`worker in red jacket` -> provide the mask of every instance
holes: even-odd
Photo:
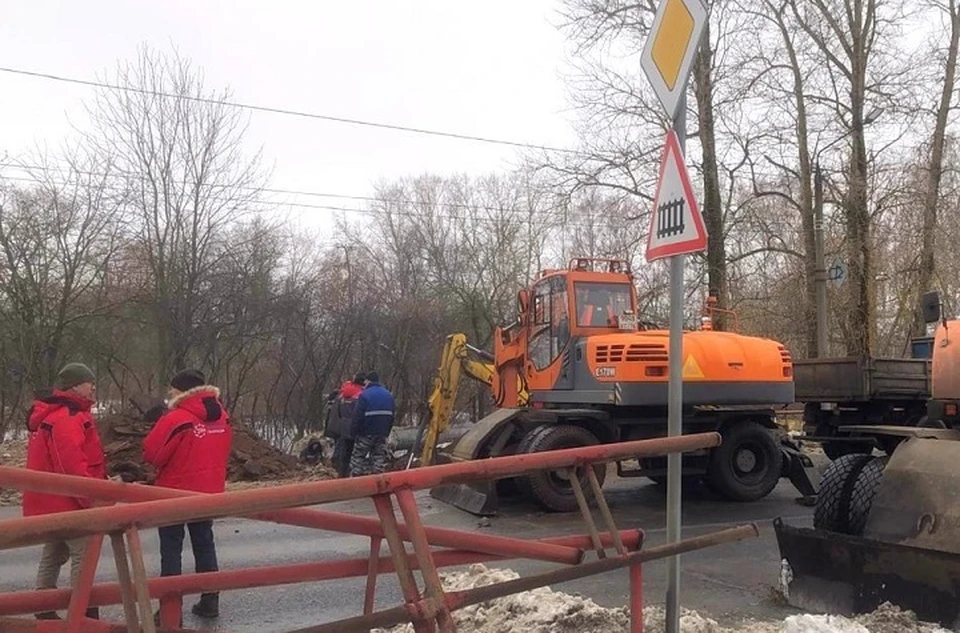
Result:
[[[52,395],[34,400],[28,415],[29,436],[26,467],[32,470],[101,479],[106,478],[105,458],[94,417],[91,412],[96,390],[94,374],[87,366],[79,363],[69,363],[59,371]],[[71,563],[71,585],[76,586],[87,538],[80,538],[72,540],[51,542],[44,545],[39,564],[36,589],[52,589],[57,587],[61,568],[69,559]],[[24,517],[72,511],[92,507],[91,499],[26,490],[23,495],[22,509]],[[37,619],[59,619],[57,612],[36,613]],[[87,617],[98,618],[98,609],[92,608],[87,611]]]
[[[222,493],[225,489],[226,471],[232,443],[232,432],[227,414],[219,398],[219,389],[206,383],[204,373],[191,369],[179,372],[170,381],[168,411],[160,417],[144,441],[144,459],[157,469],[155,485],[204,493]],[[218,571],[212,520],[187,523],[197,573]],[[185,533],[184,524],[160,527],[161,576],[181,575],[182,571],[182,550]],[[219,593],[204,593],[191,610],[200,617],[213,618],[219,617]]]

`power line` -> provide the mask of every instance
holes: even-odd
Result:
[[[423,214],[410,211],[349,207],[338,206],[261,200],[253,203],[252,206],[265,206],[276,210],[286,208],[298,208],[353,213],[376,216],[387,216],[394,215],[403,217],[422,218]],[[566,221],[566,213],[554,211],[534,211],[529,218],[513,218],[519,223],[533,224],[546,217],[561,218],[560,228],[570,227],[574,228],[597,229],[598,225]],[[470,220],[474,222],[492,224],[498,224],[502,221],[495,218],[469,218],[464,215],[454,215],[438,213],[433,217],[457,221]],[[57,182],[48,182],[40,179],[35,176],[0,176],[0,181],[5,180],[64,186],[69,183]],[[236,202],[238,198],[212,197],[209,199],[220,202]],[[608,227],[623,228],[627,223],[617,223],[609,222]],[[119,192],[124,190],[115,186],[104,186],[105,190]],[[382,202],[404,203],[404,200],[373,199]]]
[[[0,72],[80,85],[169,98],[182,99],[201,103],[217,105],[226,105],[246,110],[300,117],[360,126],[485,143],[579,155],[581,152],[572,149],[451,132],[426,129],[422,128],[307,112],[298,110],[186,95],[175,95],[168,93],[140,88],[47,73],[7,67],[0,67]]]
[[[457,208],[498,212],[528,213],[529,211],[521,208],[504,206],[494,206],[447,201],[437,202],[399,198],[390,198],[299,190],[235,185],[222,185],[210,183],[201,184],[212,189],[225,188],[268,193],[309,197],[328,198],[368,202],[379,202],[403,204],[439,206],[446,208]],[[0,168],[9,167],[27,172],[36,171],[61,174],[61,170],[55,167],[15,162],[0,162]],[[82,170],[70,167],[68,170],[81,175],[101,177],[111,177],[111,173]],[[132,177],[129,173],[117,170],[116,176]],[[180,185],[193,185],[185,181],[173,181]],[[139,180],[144,181],[148,180],[143,176],[139,176]],[[553,212],[558,215],[563,212]],[[37,179],[36,182],[43,182]]]

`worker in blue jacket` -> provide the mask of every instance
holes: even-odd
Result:
[[[377,372],[372,371],[367,374],[365,386],[357,401],[354,413],[352,432],[355,442],[350,461],[350,475],[354,476],[385,472],[388,466],[389,456],[387,441],[394,423],[395,406],[393,394],[381,384]]]

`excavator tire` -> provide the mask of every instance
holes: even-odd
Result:
[[[571,512],[579,508],[571,485],[567,476],[559,471],[539,471],[519,479],[521,490],[527,496],[533,499],[546,510],[554,512]],[[517,453],[530,453],[600,444],[598,438],[589,431],[581,427],[572,425],[543,425],[534,429],[521,440]],[[603,484],[606,474],[606,464],[594,467],[599,483]],[[581,485],[589,501],[591,496],[589,482],[581,475]]]
[[[887,457],[875,457],[863,454],[850,454],[838,458],[825,470],[821,482],[814,514],[814,528],[857,536],[862,535],[872,506],[873,500],[880,486]]]
[[[783,457],[780,447],[771,430],[754,420],[743,420],[732,425],[722,431],[722,444],[711,451],[707,473],[706,482],[710,488],[729,500],[743,502],[759,500],[769,494],[778,483],[782,473]]]

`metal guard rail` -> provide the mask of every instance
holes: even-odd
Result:
[[[155,633],[150,598],[159,598],[162,630],[181,630],[182,595],[362,576],[367,576],[363,615],[299,630],[298,633],[343,633],[412,622],[416,633],[456,631],[451,613],[458,608],[542,586],[630,567],[632,633],[643,633],[642,562],[758,535],[757,526],[750,524],[642,551],[642,530],[617,530],[592,466],[625,459],[649,457],[714,447],[721,441],[715,432],[477,460],[340,480],[321,481],[207,495],[162,488],[0,467],[0,487],[90,497],[102,503],[121,503],[65,513],[0,521],[0,550],[86,536],[89,540],[76,588],[0,593],[0,632],[24,631],[77,633],[115,631]],[[140,529],[227,516],[240,516],[298,526],[366,536],[372,539],[369,558],[262,567],[147,579],[139,533]],[[527,540],[423,525],[413,491],[445,484],[521,476],[539,470],[569,470],[572,487],[589,533],[579,536]],[[444,592],[440,582],[438,567],[523,557],[568,565],[549,572],[460,592]],[[396,572],[404,598],[404,605],[378,612],[373,611],[378,574]],[[372,497],[379,519],[300,507],[300,506]],[[110,535],[119,582],[93,585],[104,537]],[[121,624],[84,618],[87,607],[122,603],[125,622]],[[8,616],[66,608],[66,621],[36,621]],[[589,503],[595,502],[607,530],[598,530]],[[584,563],[585,551],[595,549],[598,560]],[[389,544],[390,557],[379,556],[383,539]],[[424,586],[422,593],[412,572],[420,570]],[[396,519],[394,496],[404,522]],[[613,547],[617,555],[608,558],[607,549]],[[412,543],[413,553],[408,553],[404,542]]]

